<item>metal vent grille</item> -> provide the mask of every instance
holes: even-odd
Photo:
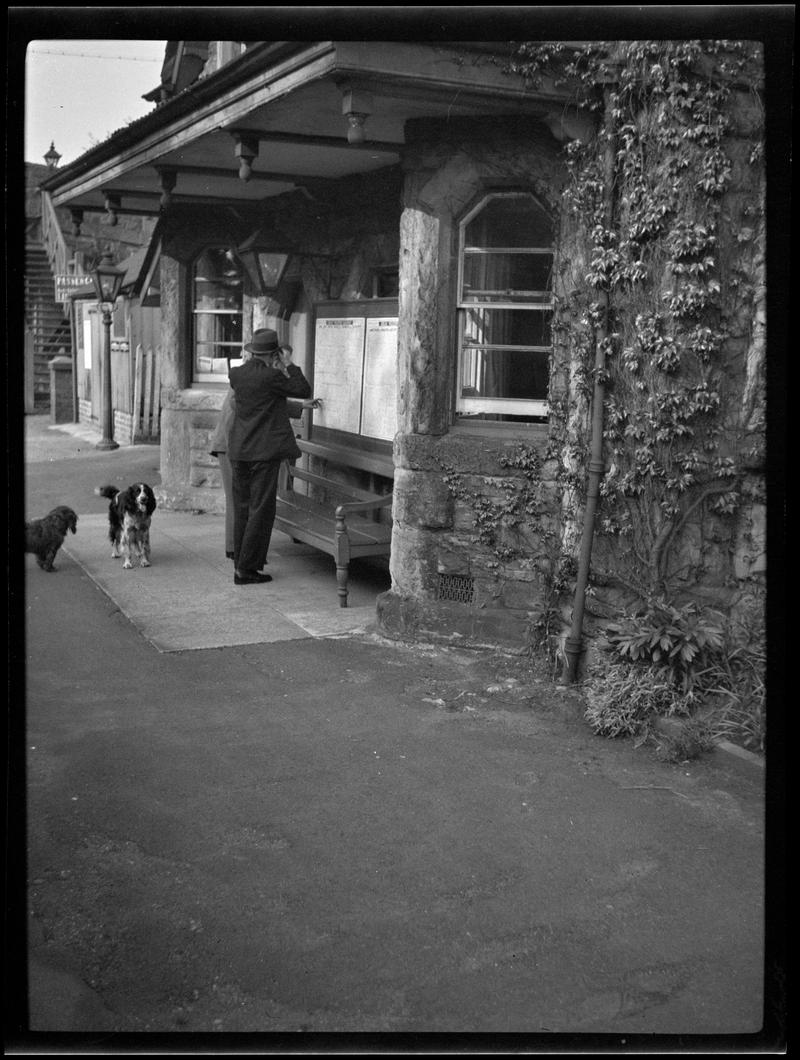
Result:
[[[471,576],[447,574],[439,574],[437,599],[462,603],[472,604],[474,600],[474,580]]]

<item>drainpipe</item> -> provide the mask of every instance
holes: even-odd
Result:
[[[577,680],[579,662],[583,649],[582,635],[586,596],[600,486],[605,469],[603,458],[604,387],[606,341],[609,335],[609,292],[603,288],[599,293],[601,320],[596,333],[596,347],[591,428],[591,452],[588,468],[588,484],[570,632],[564,644],[565,660],[563,683],[570,684]],[[615,164],[614,124],[611,101],[612,85],[610,80],[604,86],[604,125],[606,137],[604,160],[604,209],[606,226],[610,228],[613,221],[613,196]]]

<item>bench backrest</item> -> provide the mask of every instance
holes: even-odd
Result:
[[[281,474],[280,490],[292,489],[292,479],[296,479],[355,500],[372,500],[391,491],[387,490],[380,493],[341,480],[332,473],[334,467],[344,470],[355,470],[369,473],[393,480],[394,468],[391,458],[360,450],[297,438],[297,443],[302,453],[325,461],[329,466],[324,474],[295,465],[285,464]]]

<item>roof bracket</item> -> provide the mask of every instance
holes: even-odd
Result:
[[[104,192],[104,205],[108,220],[107,223],[112,227],[117,224],[118,216],[118,211],[121,206],[121,197],[117,194],[109,192]]]
[[[161,188],[160,205],[162,211],[166,211],[172,203],[172,192],[176,186],[178,173],[176,170],[162,167],[156,167],[159,175]]]

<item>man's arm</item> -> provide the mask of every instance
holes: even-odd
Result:
[[[316,409],[320,408],[322,404],[322,399],[318,398],[311,398],[301,401],[287,399],[287,407],[290,418],[297,419],[302,415],[303,410],[311,408]]]
[[[288,398],[309,398],[311,394],[311,387],[299,367],[295,365],[289,365],[284,372],[280,370],[273,370],[269,381],[270,389]]]

